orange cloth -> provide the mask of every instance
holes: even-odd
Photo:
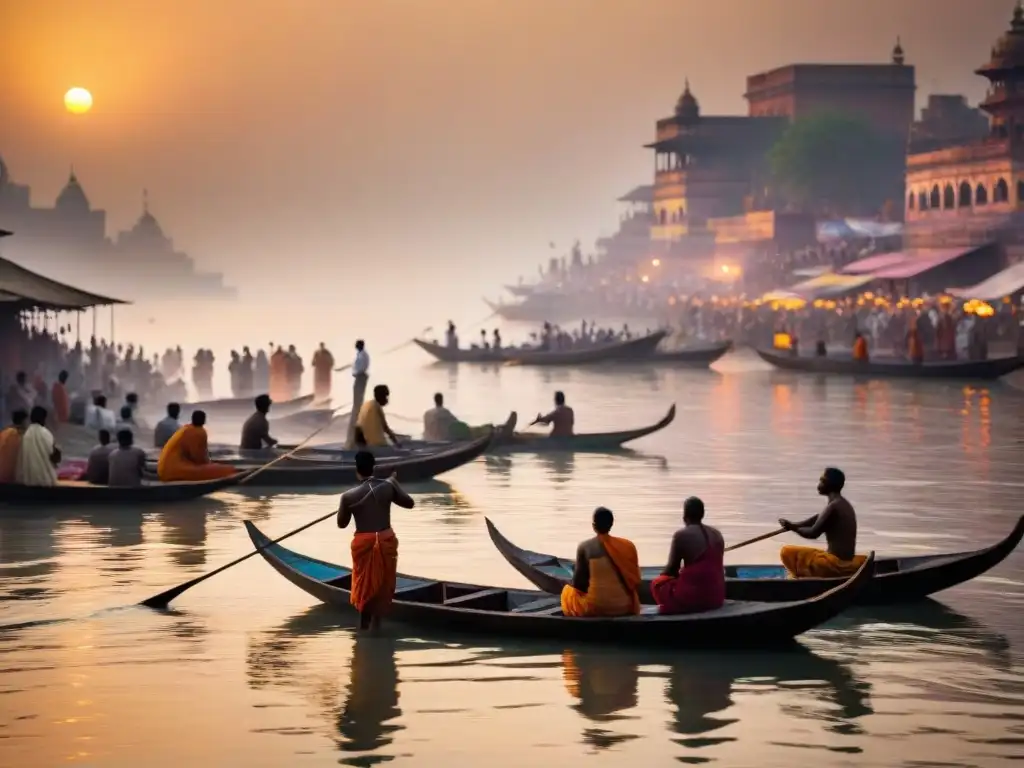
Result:
[[[844,561],[825,550],[812,547],[788,545],[781,548],[780,558],[790,577],[795,578],[819,578],[846,577],[850,576],[858,570],[866,560],[865,556],[856,555],[849,561]]]
[[[270,356],[269,367],[269,396],[276,402],[283,402],[291,399],[291,391],[289,381],[288,359],[284,351],[279,349]]]
[[[18,457],[21,445],[22,435],[15,427],[8,427],[0,432],[0,483],[14,483]]]
[[[584,617],[636,615],[641,610],[637,589],[642,580],[639,565],[638,555],[634,544],[627,539],[599,533],[599,538],[608,556],[589,559],[590,575],[588,592],[583,593],[571,585],[566,585],[561,594],[562,611],[565,616]],[[630,590],[627,594],[623,587],[623,579]],[[622,578],[616,573],[616,566]]]
[[[924,353],[922,344],[916,328],[912,328],[908,334],[907,346],[909,358],[916,362],[923,361]]]
[[[208,451],[208,439],[205,428],[189,424],[176,431],[162,449],[158,462],[158,478],[164,482],[209,480],[231,476],[238,471],[234,467],[210,462]]]
[[[853,359],[859,361],[868,361],[868,351],[867,342],[863,336],[856,339],[853,349]]]
[[[52,385],[51,394],[55,416],[58,423],[68,423],[70,416],[70,403],[66,388],[63,384],[58,381]]]
[[[332,373],[334,365],[334,360],[330,352],[325,349],[323,350],[317,350],[313,357],[312,364],[314,371],[314,395],[317,400],[325,399],[330,395],[332,382]]]
[[[369,611],[375,615],[383,614],[390,606],[393,600],[396,587],[398,554],[398,540],[392,528],[378,533],[355,533],[351,545],[351,551],[353,564],[352,575],[351,604],[360,612]]]

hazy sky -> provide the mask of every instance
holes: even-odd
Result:
[[[112,229],[128,226],[138,214],[142,187],[149,187],[152,210],[180,245],[245,285],[244,269],[331,263],[345,271],[388,259],[404,268],[479,281],[531,273],[552,240],[567,245],[576,234],[586,242],[615,227],[614,197],[652,176],[653,158],[641,145],[653,139],[654,120],[669,114],[687,76],[706,113],[742,113],[745,75],[789,62],[887,61],[897,33],[918,73],[919,103],[931,92],[963,92],[976,102],[985,82],[971,73],[1009,23],[1013,0],[359,0],[6,0],[0,54],[0,152],[17,180],[32,184],[38,202],[51,203],[73,164],[93,204],[108,209]],[[88,87],[96,98],[93,113],[77,118],[64,113],[62,95],[73,84]]]

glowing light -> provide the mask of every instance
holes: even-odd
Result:
[[[729,274],[731,268],[727,265],[721,265],[721,270],[723,274]]]
[[[641,280],[644,284],[645,283],[649,282],[649,278],[647,275],[643,275],[642,277],[641,275]]]
[[[661,263],[660,259],[656,258],[652,260],[652,266],[656,267],[660,267]]]
[[[64,97],[64,103],[68,112],[78,115],[86,113],[90,111],[93,105],[93,98],[91,94],[87,89],[80,87],[73,87],[67,91]]]

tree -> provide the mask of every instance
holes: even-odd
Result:
[[[905,147],[901,138],[883,136],[862,120],[842,114],[822,113],[797,120],[785,132],[769,153],[769,162],[774,180],[787,199],[805,210],[838,215],[877,211],[887,199],[901,200],[905,162]]]

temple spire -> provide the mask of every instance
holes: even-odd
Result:
[[[895,65],[903,65],[905,62],[904,50],[901,43],[901,37],[897,35],[897,40],[892,52],[892,60]]]

